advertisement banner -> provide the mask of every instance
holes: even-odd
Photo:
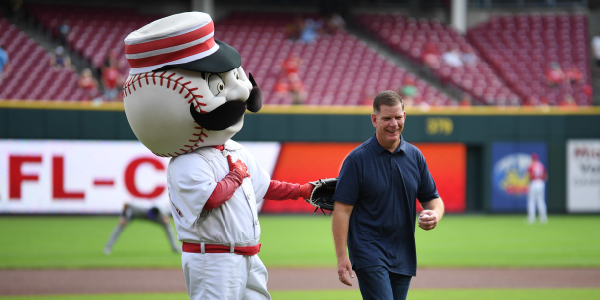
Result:
[[[345,157],[355,148],[361,143],[312,143],[292,142],[282,144],[281,149],[273,175],[272,179],[282,181],[302,184],[322,178],[337,178]],[[314,207],[307,203],[302,198],[295,201],[279,201],[269,200],[265,201],[261,212],[272,213],[314,213]]]
[[[168,193],[166,183],[166,171],[169,159],[155,156],[140,143],[136,141],[64,141],[42,140],[1,140],[0,146],[0,213],[84,213],[99,214],[120,212],[124,202],[136,201],[156,203],[160,205],[168,203]],[[258,162],[264,169],[272,174],[280,147],[280,143],[242,143],[256,158]]]
[[[322,178],[330,178],[337,177],[346,156],[361,143],[313,143],[292,142],[283,143],[278,161],[272,179],[296,183],[304,183]],[[466,187],[466,148],[464,144],[446,143],[415,143],[414,145],[419,148],[425,157],[430,171],[448,212],[461,212],[465,211]],[[272,213],[314,213],[314,207],[301,200],[293,201],[275,201],[267,200],[263,207],[263,212]]]
[[[491,210],[494,212],[526,212],[527,208],[527,196],[529,188],[529,177],[527,171],[532,161],[532,153],[536,153],[539,157],[540,162],[547,168],[548,164],[547,145],[544,143],[525,143],[500,142],[492,144],[492,169]]]
[[[155,156],[137,141],[67,141],[45,140],[0,140],[0,203],[0,213],[33,214],[53,213],[70,214],[112,214],[120,212],[125,201],[161,205],[168,205],[168,193],[166,183],[166,172],[169,159]],[[273,179],[295,183],[304,183],[321,178],[337,177],[344,158],[360,143],[279,143],[241,142]],[[449,212],[463,212],[465,207],[466,173],[466,147],[461,144],[415,144],[425,155],[429,168]],[[272,213],[313,213],[314,208],[301,199],[294,201],[261,201],[262,211]]]
[[[466,180],[467,176],[466,167],[466,147],[464,144],[454,143],[416,143],[414,145],[422,152],[426,160],[428,167],[437,187],[440,196],[444,203],[445,211],[450,212],[464,212],[466,205]],[[420,204],[416,206],[420,209]]]
[[[600,140],[568,140],[567,145],[567,181],[566,185],[567,189],[567,211],[577,213],[596,213],[600,212]]]

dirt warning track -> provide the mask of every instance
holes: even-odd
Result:
[[[181,269],[100,269],[98,270],[0,270],[0,295],[80,294],[124,293],[187,292]],[[411,289],[460,288],[600,288],[600,269],[419,269],[411,285]],[[352,281],[354,286],[348,287],[340,283],[335,268],[287,269],[269,268],[269,279],[268,286],[270,290],[347,289],[358,289],[358,283],[355,277]]]

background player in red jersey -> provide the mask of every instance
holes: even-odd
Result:
[[[539,160],[537,153],[532,153],[532,162],[528,170],[528,174],[530,179],[530,183],[528,197],[528,203],[527,207],[528,213],[528,220],[531,225],[535,222],[536,214],[535,210],[538,209],[540,222],[545,224],[547,221],[547,210],[545,202],[545,182],[547,178],[547,173],[543,164]]]

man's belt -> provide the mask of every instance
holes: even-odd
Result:
[[[199,243],[201,244],[182,242],[182,252],[195,253],[235,253],[241,255],[251,256],[259,253],[262,244],[258,244],[254,246],[235,247],[235,244],[232,243],[231,246],[209,244]]]

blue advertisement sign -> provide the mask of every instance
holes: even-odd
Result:
[[[532,153],[536,153],[539,157],[539,161],[547,168],[548,164],[547,144],[538,142],[532,143],[497,142],[492,144],[492,174],[491,178],[492,182],[491,209],[494,212],[527,212],[527,199],[529,184],[528,169],[532,161]]]

